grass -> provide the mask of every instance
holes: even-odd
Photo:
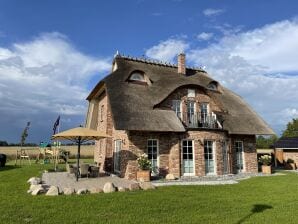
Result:
[[[34,164],[30,166],[16,167],[12,165],[0,169],[0,223],[117,223],[240,223],[297,223],[298,217],[297,211],[298,205],[298,175],[290,172],[285,175],[269,177],[257,177],[242,181],[235,185],[211,186],[183,186],[161,187],[153,191],[119,192],[112,194],[80,195],[51,197],[41,196],[32,196],[26,193],[29,187],[26,181],[33,176],[40,175],[43,170],[51,168],[52,165]]]

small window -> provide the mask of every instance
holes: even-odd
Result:
[[[193,89],[188,89],[188,93],[187,96],[190,97],[195,97],[195,90]]]
[[[145,82],[144,74],[143,74],[139,72],[133,72],[131,75],[129,80],[134,81],[138,81]]]
[[[213,82],[209,83],[209,85],[207,87],[208,89],[213,90],[217,90],[217,84],[214,82]]]
[[[181,100],[173,100],[172,103],[172,108],[175,112],[178,117],[181,118],[182,118],[181,107]]]

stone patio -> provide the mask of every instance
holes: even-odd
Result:
[[[42,181],[45,185],[52,186],[56,186],[60,189],[69,188],[75,189],[76,192],[80,189],[85,189],[89,190],[93,188],[99,188],[103,189],[105,183],[110,182],[114,184],[118,189],[120,187],[125,188],[129,188],[129,187],[132,183],[136,183],[137,182],[114,176],[106,176],[94,178],[79,178],[78,182],[77,182],[74,174],[70,174],[67,172],[50,172],[46,173],[42,173]]]

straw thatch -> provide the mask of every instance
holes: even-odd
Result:
[[[223,128],[231,134],[275,134],[272,130],[249,106],[243,99],[231,91],[220,85],[220,91],[210,91],[207,87],[210,82],[215,81],[204,71],[200,69],[186,69],[186,75],[177,74],[177,66],[156,62],[147,61],[142,59],[134,59],[121,56],[117,56],[114,61],[117,65],[118,69],[99,82],[90,94],[87,99],[91,100],[103,85],[105,85],[111,108],[112,115],[114,123],[116,129],[121,130],[157,131],[170,132],[185,132],[184,127],[173,111],[167,110],[162,110],[155,108],[175,90],[180,87],[189,85],[198,86],[205,89],[208,94],[215,99],[221,106],[224,112],[220,115],[223,120]],[[136,70],[143,71],[153,84],[146,86],[126,82],[130,74]]]

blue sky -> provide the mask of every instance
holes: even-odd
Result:
[[[175,62],[177,54],[182,51],[186,53],[188,66],[202,66],[217,80],[243,97],[274,129],[278,134],[284,129],[287,122],[298,115],[297,89],[298,85],[298,66],[296,61],[298,56],[298,3],[294,1],[260,0],[224,1],[197,1],[175,0],[153,1],[145,0],[115,1],[74,1],[60,0],[45,1],[0,0],[0,103],[0,139],[12,142],[17,142],[27,121],[31,121],[32,127],[27,141],[36,142],[48,140],[51,134],[51,129],[56,118],[61,115],[61,129],[77,126],[84,122],[87,106],[85,98],[95,84],[109,72],[112,59],[117,49],[125,55],[144,56],[165,61]]]

